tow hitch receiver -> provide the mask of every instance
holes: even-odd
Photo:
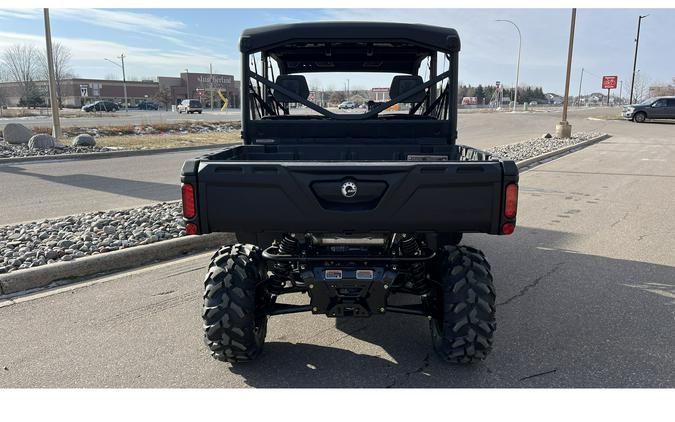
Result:
[[[317,267],[301,273],[301,277],[309,288],[310,302],[313,314],[325,314],[330,317],[352,316],[357,317],[367,317],[373,314],[381,314],[385,312],[388,290],[397,275],[394,271],[387,270],[383,267],[370,267],[366,268],[352,267]]]

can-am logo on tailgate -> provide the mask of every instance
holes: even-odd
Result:
[[[347,181],[342,184],[341,188],[341,192],[344,197],[349,198],[353,197],[356,195],[357,191],[357,185],[353,182],[351,181]]]

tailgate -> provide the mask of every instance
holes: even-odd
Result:
[[[430,231],[441,232],[482,232],[495,234],[499,233],[505,165],[511,162],[491,161],[477,162],[272,162],[200,161],[196,170],[197,202],[201,232],[263,232],[267,231],[298,232],[408,232]],[[517,169],[512,176],[507,176],[508,181],[517,181]]]

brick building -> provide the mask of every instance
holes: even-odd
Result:
[[[160,98],[166,98],[168,108],[186,98],[188,88],[191,98],[201,99],[206,105],[210,106],[211,91],[213,91],[214,107],[222,107],[222,101],[218,92],[228,99],[229,107],[238,107],[240,99],[240,83],[231,75],[196,73],[181,73],[179,77],[158,77],[156,81],[126,81],[128,104],[131,108],[144,100],[151,100],[157,102],[165,102]],[[85,104],[98,100],[109,100],[120,103],[124,103],[124,83],[120,80],[112,80],[73,78],[60,81],[61,102],[64,107],[73,107],[78,108]],[[20,102],[22,93],[20,85],[14,82],[0,82],[0,95],[6,106],[18,106]],[[44,99],[45,104],[49,103],[48,85],[47,81],[35,81],[36,89]],[[160,95],[160,90],[170,94],[166,96]]]

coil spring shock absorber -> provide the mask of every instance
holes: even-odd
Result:
[[[281,288],[285,286],[287,280],[291,280],[292,265],[290,262],[276,261],[272,266],[271,270],[273,274],[270,278],[274,287]],[[284,234],[278,245],[278,253],[285,255],[298,255],[300,252],[300,245],[298,239],[287,234]]]
[[[411,275],[409,280],[404,285],[405,288],[411,290],[418,291],[422,289],[426,286],[426,271],[425,264],[421,262],[417,262],[409,265]],[[407,257],[419,256],[423,253],[416,238],[412,236],[408,236],[401,239],[399,244],[400,251],[402,256]]]

